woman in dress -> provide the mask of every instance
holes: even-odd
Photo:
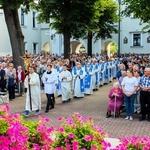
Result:
[[[121,89],[119,87],[119,82],[115,82],[113,85],[113,86],[112,90],[111,88],[108,96],[110,99],[110,100],[108,104],[107,111],[107,113],[106,118],[112,117],[111,116],[111,112],[114,112],[116,117],[117,117],[120,109],[123,103],[123,93]]]

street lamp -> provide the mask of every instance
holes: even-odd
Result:
[[[119,15],[118,13],[119,17],[118,28],[119,33],[118,31],[118,55],[120,55],[120,28],[121,30],[120,26],[120,22],[121,10],[121,0],[118,0],[119,8]]]

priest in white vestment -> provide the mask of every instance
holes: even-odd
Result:
[[[64,63],[63,70],[59,75],[59,79],[61,83],[61,87],[62,97],[62,103],[67,102],[71,100],[71,83],[70,85],[72,78],[72,77],[71,73],[67,70],[67,67]]]
[[[73,79],[73,84],[74,98],[83,98],[84,96],[84,82],[85,72],[81,66],[82,65],[78,62],[77,62],[75,67],[74,67],[72,71]]]
[[[85,94],[93,94],[92,81],[92,76],[95,76],[95,74],[94,70],[88,61],[87,65],[84,66],[85,73],[86,73],[84,81],[85,87]]]
[[[41,110],[41,98],[40,83],[40,79],[38,74],[36,72],[35,74],[35,70],[34,67],[29,67],[29,75],[26,76],[25,80],[24,85],[27,90],[26,97],[26,103],[25,110],[23,114],[24,116],[28,116],[29,112],[31,111],[35,111],[35,115],[39,115],[39,110]],[[31,99],[31,104],[30,102]],[[30,88],[30,92],[29,90]]]

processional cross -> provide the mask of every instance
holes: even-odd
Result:
[[[27,50],[26,49],[24,56],[20,56],[20,58],[24,60],[25,67],[28,72],[29,70],[29,66],[30,62],[33,57],[34,56],[29,55]]]
[[[30,106],[31,112],[32,110],[32,105],[31,92],[30,82],[29,69],[30,62],[33,57],[34,56],[29,55],[27,50],[26,49],[24,56],[19,57],[24,60],[25,67],[28,73],[27,72],[28,76],[28,80],[29,94]]]

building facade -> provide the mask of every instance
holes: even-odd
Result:
[[[56,34],[56,31],[51,29],[49,26],[49,20],[44,23],[40,24],[39,25],[36,19],[37,15],[36,11],[32,10],[27,14],[24,13],[24,9],[22,6],[18,11],[23,34],[25,38],[24,37],[25,50],[27,50],[32,54],[38,53],[42,51],[46,51],[48,52],[60,54],[64,52],[63,46],[64,48],[63,41],[63,35],[59,34]],[[143,34],[142,29],[145,25],[146,24],[140,25],[140,21],[139,19],[135,19],[133,15],[129,16],[131,17],[126,18],[122,18],[121,22],[120,23],[120,33],[118,34],[113,34],[111,39],[101,40],[94,42],[94,39],[92,45],[93,53],[105,53],[110,54],[109,44],[114,41],[118,46],[120,41],[120,53],[150,53],[150,36],[148,33],[144,33]],[[1,23],[0,30],[0,55],[3,55],[12,54],[11,46],[4,15],[2,10],[0,10],[0,25]],[[87,40],[80,40],[78,41],[74,39],[71,39],[70,46],[71,53],[72,52],[87,51]],[[118,28],[118,24],[115,24],[116,28]]]

